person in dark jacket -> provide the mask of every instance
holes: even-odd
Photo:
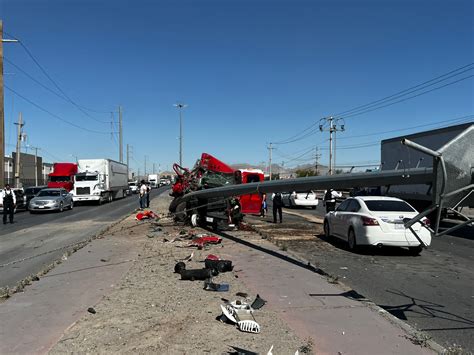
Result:
[[[282,196],[280,192],[279,192],[272,194],[273,208],[273,219],[274,223],[277,223],[277,214],[278,212],[280,224],[281,222],[282,224],[282,207],[283,205]]]
[[[12,190],[11,189],[9,184],[5,184],[5,189],[1,192],[0,196],[3,204],[3,224],[7,224],[7,216],[9,216],[9,219],[10,223],[13,223],[14,211],[16,204],[16,197],[14,191]]]

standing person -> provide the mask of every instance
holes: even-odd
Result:
[[[340,193],[331,188],[325,191],[324,199],[324,203],[326,207],[326,213],[328,213],[335,210],[336,202],[336,198],[338,198],[342,197],[342,193]]]
[[[141,180],[141,184],[139,192],[139,195],[140,209],[144,209],[146,205],[146,201],[147,187],[144,180]]]
[[[16,198],[15,193],[11,189],[9,184],[6,184],[4,189],[0,195],[1,198],[3,202],[3,224],[7,224],[7,216],[8,214],[9,218],[10,223],[13,223],[14,211],[16,204]]]
[[[150,202],[150,197],[151,187],[150,183],[147,184],[146,201],[146,207],[149,208]]]
[[[282,200],[282,196],[280,192],[279,192],[272,194],[273,208],[273,219],[274,223],[277,223],[277,212],[279,216],[280,223],[282,223],[282,208],[283,204]]]
[[[268,210],[266,198],[266,193],[263,193],[262,196],[262,200],[261,211],[260,215],[261,217],[265,217],[267,210]]]

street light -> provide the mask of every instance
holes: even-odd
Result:
[[[179,141],[179,165],[182,166],[182,142],[183,138],[182,131],[182,109],[186,108],[189,105],[181,103],[177,103],[173,106],[179,109],[180,130]]]

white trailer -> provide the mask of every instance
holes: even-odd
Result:
[[[149,174],[148,177],[148,181],[150,184],[151,188],[155,188],[159,187],[159,175],[157,174]]]
[[[105,201],[112,201],[126,196],[128,188],[127,166],[125,164],[108,159],[84,159],[78,161],[78,172],[75,177],[75,181],[73,193],[73,199],[75,202],[88,201],[93,201],[100,204]]]

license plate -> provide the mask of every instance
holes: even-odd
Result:
[[[38,206],[38,208],[42,209],[46,207],[44,206]]]
[[[213,218],[209,217],[206,217],[206,222],[213,222]]]
[[[395,229],[400,230],[405,229],[405,228],[404,224],[400,224],[399,223],[395,224]]]

